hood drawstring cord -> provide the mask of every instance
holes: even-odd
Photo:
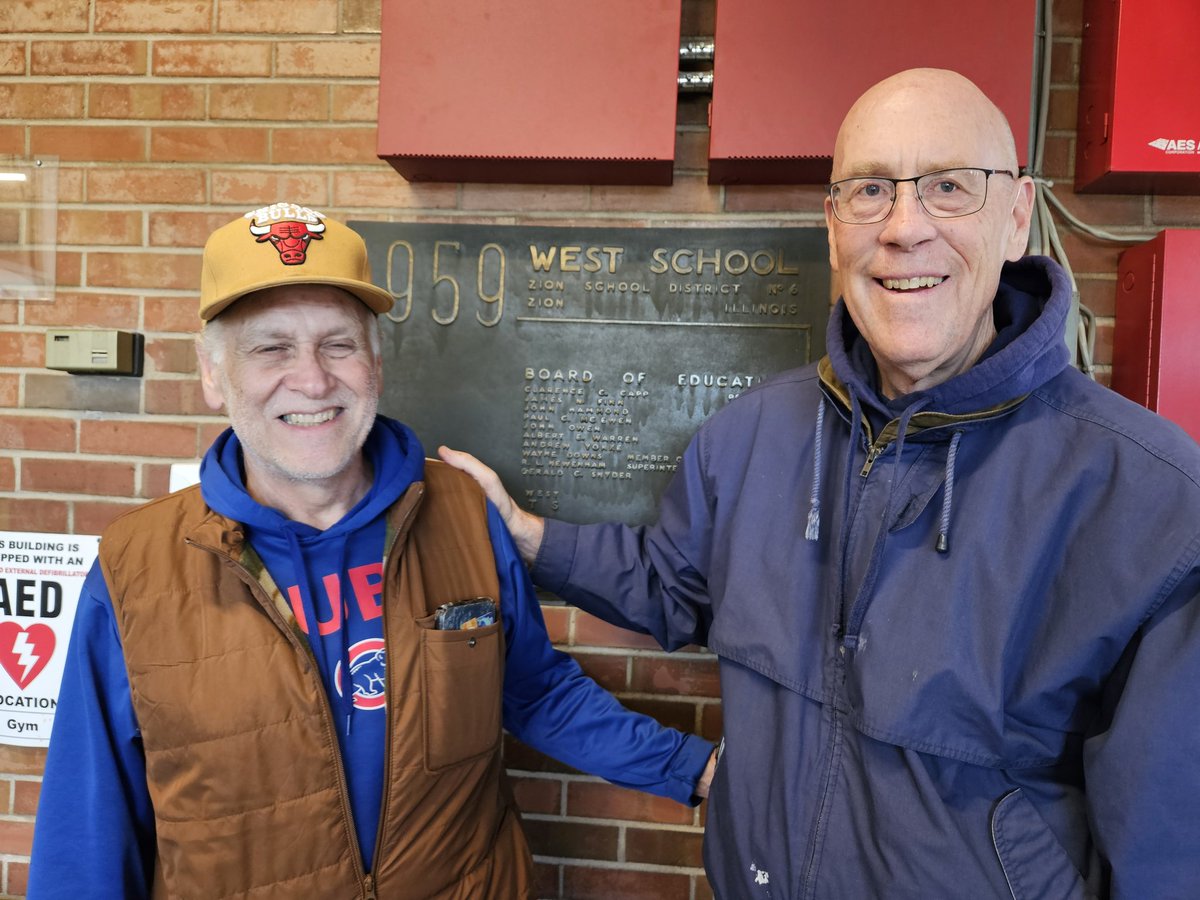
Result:
[[[819,538],[820,488],[822,483],[824,396],[818,406],[814,437],[814,455],[813,478],[809,501],[810,507],[805,534],[806,540],[815,541]],[[956,429],[951,438],[946,459],[943,501],[935,549],[940,553],[947,553],[949,549],[948,537],[952,513],[957,451],[964,431]],[[909,420],[931,402],[929,398],[922,398],[902,412],[898,423],[892,481],[887,505],[890,510],[900,472],[900,466]],[[853,386],[848,386],[851,420],[849,451],[852,459],[861,435],[861,405]],[[847,468],[846,486],[844,492],[844,517],[848,514],[850,487],[854,466],[850,464]]]
[[[950,523],[957,451],[963,431],[955,431],[951,439],[947,455],[943,502],[942,507],[939,533],[936,544],[937,551],[941,553],[949,552],[948,535]]]
[[[904,410],[899,419],[895,447],[895,455],[892,465],[892,477],[887,504],[888,515],[890,516],[895,494],[901,474],[902,457],[910,419],[931,402],[930,398],[926,397],[914,403]]]
[[[805,533],[805,539],[809,541],[815,541],[819,540],[820,522],[820,491],[822,479],[823,443],[823,427],[826,404],[823,394],[819,401],[816,418],[814,438],[814,457],[812,485],[810,495],[810,506]]]

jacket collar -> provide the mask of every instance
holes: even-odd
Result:
[[[972,368],[934,387],[890,401],[879,393],[873,357],[848,312],[843,299],[839,299],[831,314],[827,332],[827,355],[817,367],[827,395],[846,413],[852,408],[851,391],[857,396],[859,403],[879,414],[877,418],[888,423],[878,437],[895,434],[906,410],[917,409],[908,416],[906,435],[947,425],[959,428],[994,418],[1016,408],[1029,394],[1061,372],[1070,363],[1064,333],[1072,298],[1069,276],[1053,261],[1045,257],[1027,257],[1004,266],[993,307],[999,335],[983,356]]]

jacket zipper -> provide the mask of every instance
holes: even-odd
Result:
[[[307,642],[302,642],[282,618],[261,587],[246,568],[224,551],[185,538],[186,543],[212,553],[226,562],[249,588],[252,594],[271,619],[308,662],[312,677],[316,679],[325,712],[324,721],[328,739],[334,754],[336,766],[336,776],[343,813],[343,818],[351,847],[351,862],[365,889],[364,900],[374,900],[375,896],[373,875],[366,873],[363,868],[362,857],[349,800],[343,761],[332,712],[311,647]]]
[[[868,476],[877,458],[881,455],[888,445],[887,443],[882,444],[874,443],[869,447],[866,459],[859,475],[864,478]]]
[[[818,810],[805,862],[801,895],[806,900],[811,900],[816,894],[818,865],[827,825],[836,772],[840,765],[843,723],[841,696],[845,678],[844,663],[844,647],[838,646],[839,657],[837,664],[839,682],[832,712],[832,732],[829,743],[829,760],[824,773]],[[835,640],[839,637],[836,627],[834,633]]]
[[[867,457],[859,475],[864,477],[868,475],[878,457],[895,441],[895,437],[884,437],[890,426],[896,425],[898,420],[893,420],[886,425],[878,439],[873,439],[869,422],[864,414],[862,421],[866,441],[868,445]],[[981,415],[957,418],[970,421],[972,424],[986,422],[1008,415],[1019,406],[1019,402],[1014,402]],[[926,433],[959,427],[959,420],[930,425],[918,430],[922,433]]]

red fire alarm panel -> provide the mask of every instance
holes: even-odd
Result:
[[[1179,424],[1195,439],[1200,442],[1200,352],[1200,305],[1197,301],[1200,282],[1200,230],[1167,229],[1149,241],[1122,252],[1119,262],[1113,354],[1112,387],[1118,392]]]
[[[1197,49],[1200,44],[1200,3],[1192,0],[1086,0],[1084,14],[1084,33],[1082,42],[1075,187],[1077,191],[1120,193],[1200,193],[1200,96],[1194,75]]]
[[[710,150],[710,183],[823,183],[828,180],[837,128],[850,105],[871,85],[896,72],[915,67],[949,68],[965,74],[996,102],[1011,123],[1021,165],[1028,163],[1037,0],[844,0],[721,0],[717,3]]]
[[[681,0],[602,0],[586,3],[538,0],[383,0],[377,152],[410,181],[671,184],[673,168],[679,64]]]

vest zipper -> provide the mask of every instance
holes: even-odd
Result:
[[[392,785],[391,770],[392,763],[391,720],[392,715],[391,702],[393,692],[390,688],[392,668],[388,667],[385,672],[384,693],[385,737],[383,770],[383,782],[381,786],[381,800],[376,832],[375,847],[373,858],[376,869],[379,863]],[[387,585],[395,577],[390,574],[398,565],[393,552],[401,536],[408,533],[408,527],[419,505],[414,505],[400,521],[384,548],[383,558],[385,565],[382,584]],[[388,631],[387,603],[380,602],[381,626],[386,642]],[[367,874],[367,890],[365,900],[376,900],[374,873]],[[424,492],[423,487],[418,499],[423,498]]]
[[[367,874],[364,878],[364,900],[377,900],[377,895],[375,891],[374,874]]]
[[[251,594],[285,636],[305,657],[312,677],[316,680],[325,713],[324,722],[327,732],[327,738],[334,755],[338,789],[346,830],[350,845],[352,865],[367,889],[367,900],[375,898],[373,875],[364,871],[361,851],[350,805],[343,760],[332,711],[311,646],[306,641],[302,641],[283,619],[261,586],[244,566],[227,553],[217,548],[185,539],[187,543],[212,553],[229,565],[250,590]]]

